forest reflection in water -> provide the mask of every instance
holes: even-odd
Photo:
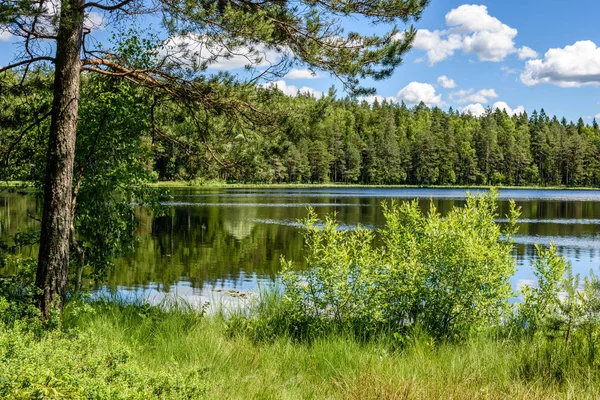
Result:
[[[174,292],[185,297],[205,296],[209,293],[245,293],[271,283],[278,276],[281,255],[293,259],[302,268],[304,257],[303,242],[299,220],[305,217],[309,206],[313,207],[321,217],[335,212],[342,229],[352,229],[358,224],[372,229],[385,225],[381,209],[381,201],[418,199],[422,209],[427,210],[431,201],[442,215],[453,207],[465,204],[466,189],[335,188],[262,188],[258,189],[234,188],[211,189],[179,188],[172,190],[172,199],[166,202],[167,214],[156,218],[140,206],[136,210],[141,222],[137,231],[137,240],[134,251],[118,259],[102,290],[108,292],[119,292],[137,296]],[[504,223],[510,199],[514,198],[522,210],[515,250],[519,270],[512,280],[515,286],[533,279],[530,266],[535,256],[534,243],[548,244],[554,242],[561,253],[572,262],[574,272],[584,275],[600,267],[600,191],[509,189],[500,191],[500,223]],[[3,237],[36,228],[38,222],[30,216],[39,215],[39,202],[31,195],[2,192],[0,196],[0,233]]]

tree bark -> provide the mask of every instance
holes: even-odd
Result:
[[[81,63],[80,58],[84,15],[81,0],[62,0],[61,5],[61,12],[56,44],[55,71],[53,101],[44,190],[44,198],[40,245],[36,278],[36,285],[40,290],[39,305],[43,319],[47,319],[54,308],[61,310],[66,296],[69,267],[69,243],[72,220],[72,183],[78,113]]]

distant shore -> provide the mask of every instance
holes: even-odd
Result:
[[[267,189],[270,188],[293,189],[298,188],[302,189],[319,188],[354,188],[409,189],[488,189],[492,188],[518,190],[583,190],[587,191],[600,190],[600,187],[558,186],[541,186],[487,185],[411,185],[407,184],[391,185],[376,185],[356,184],[334,183],[226,183],[215,181],[210,181],[198,183],[197,181],[158,181],[147,185],[154,187],[174,188],[183,187],[208,189],[231,188]],[[32,188],[34,183],[25,181],[0,181],[0,190],[10,188]]]
[[[503,185],[410,185],[406,184],[392,185],[377,185],[355,184],[333,183],[231,183],[226,183],[210,182],[198,184],[192,181],[163,181],[150,184],[151,186],[164,187],[182,187],[205,188],[280,188],[285,189],[302,188],[364,188],[417,189],[489,189],[493,187],[500,189],[531,190],[600,190],[600,187],[557,186],[525,186]]]

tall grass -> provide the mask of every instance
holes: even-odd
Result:
[[[532,342],[524,339],[512,340],[486,335],[461,343],[436,343],[425,335],[416,334],[400,345],[389,335],[364,342],[349,332],[326,332],[309,342],[295,339],[284,334],[270,336],[268,340],[260,339],[231,322],[236,319],[217,314],[205,315],[184,302],[172,300],[167,306],[159,307],[138,303],[132,304],[112,300],[86,304],[75,301],[67,306],[62,329],[37,338],[18,327],[0,326],[0,398],[190,398],[288,399],[319,398],[391,399],[538,398],[597,398],[600,394],[600,374],[570,350],[553,348],[547,341]],[[261,315],[282,316],[275,293],[264,297],[256,306],[261,312],[251,311],[245,318]]]

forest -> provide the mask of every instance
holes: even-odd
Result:
[[[429,108],[423,103],[414,106],[376,101],[370,103],[359,97],[338,97],[334,88],[320,98],[301,93],[294,97],[286,96],[277,90],[258,87],[245,88],[255,99],[259,112],[253,115],[207,114],[201,119],[196,117],[202,110],[189,111],[174,102],[119,80],[89,76],[83,80],[78,152],[79,170],[97,168],[96,164],[104,162],[120,163],[132,174],[131,165],[138,165],[140,174],[151,180],[244,183],[332,183],[382,185],[484,185],[597,186],[600,182],[600,128],[595,119],[589,125],[581,118],[575,123],[559,117],[547,115],[543,108],[530,114],[508,115],[504,109],[488,110],[483,116],[477,117],[452,109]],[[51,99],[51,73],[41,69],[18,91],[11,90],[18,75],[5,76],[0,83],[1,100],[0,121],[4,131],[0,141],[0,153],[3,165],[0,180],[40,181],[45,153],[45,132]]]

